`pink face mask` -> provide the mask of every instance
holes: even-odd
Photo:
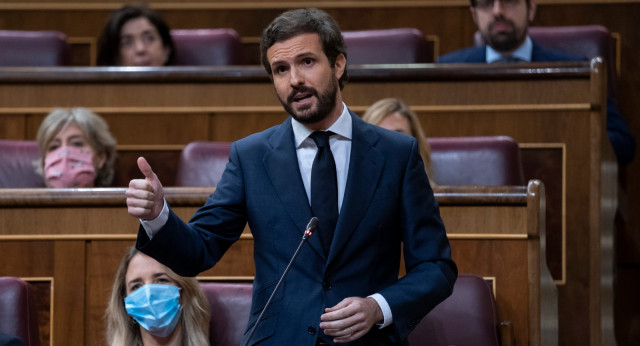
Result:
[[[88,149],[63,146],[47,154],[45,161],[45,178],[50,186],[56,188],[87,187],[93,187],[96,176],[96,172],[93,163],[93,155]]]

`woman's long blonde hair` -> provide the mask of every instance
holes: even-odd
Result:
[[[106,335],[108,346],[143,346],[140,327],[127,313],[124,306],[124,299],[126,295],[126,273],[132,258],[141,252],[132,246],[122,259],[116,274],[106,312]],[[181,300],[183,312],[180,323],[183,329],[181,346],[204,346],[209,344],[210,310],[208,300],[200,288],[198,281],[194,278],[179,276],[166,266],[168,276],[181,288]]]
[[[405,117],[409,122],[411,134],[417,141],[419,149],[425,168],[425,170],[429,178],[431,185],[435,187],[435,183],[432,178],[431,155],[430,145],[429,144],[416,114],[399,98],[385,98],[376,102],[369,107],[362,118],[367,122],[378,126],[386,116],[397,113]]]

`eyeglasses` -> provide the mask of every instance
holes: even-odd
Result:
[[[522,0],[476,0],[475,3],[475,7],[485,10],[488,9],[493,8],[494,4],[495,1],[499,1],[503,7],[514,7],[519,4],[522,3]]]

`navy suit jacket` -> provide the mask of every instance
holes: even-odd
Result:
[[[2,333],[0,333],[0,346],[23,346],[26,344],[19,337],[6,334]]]
[[[327,258],[317,235],[310,237],[267,311],[251,342],[263,345],[315,345],[321,316],[325,307],[334,306],[347,296],[365,297],[376,292],[382,294],[390,305],[394,323],[382,329],[374,326],[368,334],[348,345],[407,345],[407,335],[426,313],[451,294],[457,273],[437,203],[434,197],[414,138],[368,124],[351,112],[353,128],[352,145],[345,194],[332,245]],[[166,225],[150,240],[141,228],[137,247],[182,275],[193,276],[215,265],[232,243],[239,238],[247,221],[253,234],[256,274],[253,286],[253,297],[248,329],[252,327],[297,247],[312,213],[299,171],[291,122],[289,117],[284,123],[233,143],[230,151],[229,162],[215,192],[186,225],[172,211]],[[407,274],[398,280],[402,243]]]
[[[613,149],[620,164],[627,164],[633,160],[636,152],[636,143],[634,138],[631,134],[628,126],[618,109],[616,100],[612,97],[608,95],[607,102],[607,116],[606,123],[608,135]],[[442,56],[438,59],[438,63],[486,63],[486,46],[475,46],[456,51]],[[532,62],[557,61],[578,61],[585,60],[585,58],[579,57],[545,47],[533,42],[532,57]]]

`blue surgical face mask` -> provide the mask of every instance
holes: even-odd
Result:
[[[126,312],[132,317],[145,329],[152,335],[160,337],[166,337],[174,330],[180,318],[182,310],[179,302],[180,294],[180,288],[176,286],[164,284],[147,284],[142,286],[124,298]]]

